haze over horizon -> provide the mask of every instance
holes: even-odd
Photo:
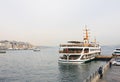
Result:
[[[42,45],[55,46],[68,41],[71,40],[79,40],[81,41],[83,37],[83,30],[85,25],[87,25],[88,29],[90,29],[90,38],[93,40],[95,36],[100,45],[120,45],[120,33],[118,29],[120,28],[120,22],[119,24],[120,18],[120,0],[1,0],[0,3],[0,40],[12,40],[29,42],[35,45]]]

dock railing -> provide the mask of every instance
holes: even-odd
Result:
[[[98,81],[100,76],[99,77],[98,70],[96,70],[96,71],[91,74],[91,75],[87,77],[88,78],[83,81],[84,82],[97,82]],[[109,67],[109,61],[103,68],[103,76],[105,72],[106,72]]]
[[[89,76],[88,75],[87,79],[86,79],[82,82],[92,82],[94,78],[98,77],[98,71],[97,70]]]

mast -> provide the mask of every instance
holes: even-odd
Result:
[[[84,33],[85,31],[84,35],[85,33],[84,40],[84,46],[88,46],[89,44],[89,35],[88,31],[90,31],[86,28],[88,27],[85,25],[85,28]]]
[[[94,43],[96,44],[96,36],[94,39]]]

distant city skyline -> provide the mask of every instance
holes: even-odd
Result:
[[[21,50],[26,49],[24,50],[29,49],[33,49],[35,46],[27,42],[22,42],[18,41],[20,42],[14,41],[3,40],[1,41],[0,42],[0,49],[16,49],[20,50],[23,49]]]
[[[56,46],[57,46],[62,43],[66,42],[70,40],[83,40],[83,30],[85,27],[86,24],[89,30],[90,28],[90,38],[93,40],[96,36],[97,41],[102,45],[120,45],[120,37],[119,39],[120,34],[119,30],[120,26],[120,0],[1,0],[0,3],[0,40],[20,41],[29,42],[34,45]]]

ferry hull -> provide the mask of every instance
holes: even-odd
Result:
[[[80,64],[85,63],[86,63],[91,61],[95,59],[95,57],[92,58],[84,60],[66,60],[60,59],[59,58],[58,63],[82,63]]]

